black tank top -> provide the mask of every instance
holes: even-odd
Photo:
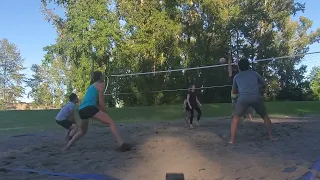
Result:
[[[197,96],[196,92],[188,92],[189,96],[189,101],[191,105],[196,105],[197,104],[196,100]]]

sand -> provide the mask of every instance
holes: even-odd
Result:
[[[230,119],[220,119],[208,118],[201,121],[200,127],[192,130],[184,127],[183,122],[149,123],[137,123],[118,126],[127,141],[134,144],[134,150],[123,153],[115,151],[116,144],[107,127],[97,126],[91,126],[86,136],[82,139],[66,153],[62,153],[61,149],[66,143],[63,130],[34,135],[15,137],[0,137],[0,148],[0,178],[7,180],[40,180],[77,179],[22,172],[6,171],[11,168],[20,168],[71,174],[107,174],[122,180],[165,180],[166,173],[183,173],[186,180],[260,180],[277,179],[282,180],[303,179],[310,170],[320,154],[319,137],[320,121],[314,118],[273,118],[274,126],[274,134],[279,140],[272,142],[267,139],[266,132],[263,125],[262,120],[247,121],[240,123],[237,133],[236,144],[232,145],[228,144]]]

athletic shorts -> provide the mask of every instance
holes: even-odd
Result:
[[[264,116],[267,114],[265,105],[263,99],[260,97],[262,96],[257,96],[253,97],[247,97],[239,98],[236,103],[234,111],[234,114],[238,116],[242,116],[247,112],[248,108],[252,107],[255,111],[258,114],[263,117]]]
[[[91,118],[96,114],[99,112],[99,108],[95,106],[87,106],[81,109],[79,109],[79,115],[81,119],[87,119]]]
[[[72,125],[73,123],[71,121],[67,120],[61,120],[63,121],[56,120],[56,123],[65,128],[65,129],[69,129]]]
[[[245,113],[248,114],[253,114],[254,113],[254,109],[250,106],[251,107],[248,107]]]
[[[190,109],[188,105],[185,107],[186,112],[187,111],[190,111]]]

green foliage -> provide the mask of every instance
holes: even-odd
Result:
[[[318,66],[317,66],[312,69],[309,77],[310,81],[310,86],[317,99],[320,100],[320,67]]]
[[[24,93],[24,88],[22,85],[24,78],[24,74],[22,74],[22,70],[24,70],[23,64],[24,58],[23,60],[18,49],[13,43],[11,43],[6,39],[1,39],[0,42],[0,91],[1,89],[0,96],[0,108],[2,109],[6,108],[6,106],[16,102],[18,101],[18,99],[22,97]]]
[[[41,65],[34,64],[31,68],[33,72],[32,78],[31,78],[26,81],[31,90],[29,94],[34,100],[35,104],[39,106],[43,105],[46,107],[50,107],[59,108],[64,103],[68,101],[68,98],[65,97],[72,91],[73,87],[72,88],[73,76],[70,64],[67,62],[60,56],[54,53],[54,51],[49,51],[55,47],[54,46],[46,47],[47,53]]]
[[[69,89],[68,93],[74,90],[79,94],[80,98],[84,96],[85,91],[89,84],[92,70],[102,70],[106,75],[115,74],[123,74],[137,72],[147,72],[218,64],[219,57],[225,57],[229,54],[258,59],[291,55],[308,52],[308,45],[320,41],[320,29],[311,32],[312,21],[302,15],[297,22],[290,18],[298,12],[303,12],[305,8],[304,4],[298,3],[293,0],[242,0],[227,0],[221,1],[205,0],[201,1],[195,0],[186,1],[156,0],[125,1],[121,0],[80,0],[76,1],[64,0],[42,0],[44,13],[47,19],[57,28],[58,36],[56,45],[45,48],[48,52],[43,63],[50,63],[48,72],[52,66],[52,60],[62,58],[68,66],[70,73],[62,84]],[[205,70],[165,73],[140,76],[110,77],[109,93],[116,94],[107,98],[108,106],[114,106],[117,102],[125,106],[170,104],[180,102],[185,96],[185,92],[165,93],[161,92],[153,93],[141,93],[166,89],[175,89],[186,88],[192,84],[199,86],[208,86],[228,84],[227,71],[224,67]],[[302,100],[311,99],[309,82],[305,80],[306,66],[297,67],[304,57],[295,57],[284,60],[259,63],[254,65],[254,69],[263,75],[268,80],[268,86],[264,95],[267,100]],[[219,88],[217,89],[206,89],[201,94],[204,103],[229,101],[230,88]],[[65,9],[65,17],[59,17],[51,10],[47,8],[47,3],[53,3]],[[60,83],[50,83],[54,86],[59,86]],[[118,93],[132,93],[132,95],[120,94]],[[58,82],[60,78],[54,78]]]

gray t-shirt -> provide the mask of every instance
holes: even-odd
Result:
[[[244,97],[261,96],[260,88],[263,86],[265,86],[265,82],[263,78],[256,72],[254,71],[249,70],[245,71],[241,71],[234,77],[233,82],[233,88],[239,91],[239,98]]]
[[[75,106],[75,103],[71,102],[68,103],[64,106],[63,106],[57,115],[55,119],[58,121],[68,120],[69,117],[72,112],[73,114],[73,110]]]

